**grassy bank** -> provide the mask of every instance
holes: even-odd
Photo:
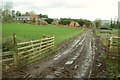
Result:
[[[104,58],[106,62],[107,72],[107,77],[110,78],[117,78],[119,75],[120,74],[118,70],[120,69],[119,65],[118,64],[118,60],[115,60],[107,59],[107,54],[108,54],[106,51],[106,53],[103,58]],[[108,38],[112,36],[118,36],[118,29],[115,29],[111,30],[96,30],[97,37],[98,36],[99,36],[101,41],[102,41],[106,49],[107,50],[108,50]],[[112,51],[116,52],[119,50],[117,49],[118,50],[114,49],[114,47],[112,48],[113,50]],[[104,33],[101,33],[102,32]],[[108,32],[108,33],[107,34],[107,32]],[[117,42],[118,44],[118,41]]]

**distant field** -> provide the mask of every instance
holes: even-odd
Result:
[[[108,30],[99,30],[101,29],[97,30],[96,31],[97,36],[100,36],[102,41],[104,44],[105,45],[109,44],[108,43],[107,40],[108,42],[108,37],[114,36],[118,36],[118,29]],[[110,34],[108,33],[106,32],[110,32]]]
[[[98,36],[110,36],[108,37],[113,36],[118,36],[118,29],[114,29],[112,30],[98,30],[96,31]],[[100,33],[100,31],[109,32],[111,32],[111,34],[104,33]]]
[[[53,25],[35,25],[27,24],[19,23],[21,24],[13,23],[3,23],[2,28],[2,36],[3,40],[10,38],[12,38],[13,31],[14,32],[15,32],[17,36],[17,39],[21,41],[24,41],[34,39],[38,39],[42,38],[43,34],[50,35],[54,35],[55,37],[55,45],[57,45],[61,42],[78,34],[82,32],[83,30],[80,28],[71,28],[59,26]]]

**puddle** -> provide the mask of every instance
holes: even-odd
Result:
[[[83,49],[84,45],[82,47],[81,45],[80,52],[76,54],[75,53],[75,57],[74,55],[70,60],[65,63],[66,65],[70,64],[74,64],[73,63],[77,58],[77,56],[78,58],[80,54]]]
[[[64,70],[64,67],[58,67],[57,71],[56,72],[55,70],[53,74],[58,75]]]
[[[61,55],[60,55],[56,56],[53,60],[58,60],[60,56],[61,58]]]
[[[75,61],[69,61],[65,63],[66,65],[71,64]]]
[[[75,50],[79,45],[82,45],[86,37],[84,37],[84,36],[86,36],[86,34],[84,34],[84,36],[83,36],[84,38],[80,37],[76,39],[75,41],[73,42],[73,45],[70,48],[65,51],[63,53],[58,53],[57,55],[56,54],[53,60],[58,60],[62,55],[65,55],[65,54],[72,52],[73,50]],[[82,40],[81,39],[82,39]],[[80,40],[81,40],[81,41]],[[78,45],[77,45],[78,44]]]
[[[46,78],[55,78],[55,76],[53,75],[47,75]]]
[[[46,76],[46,78],[56,78],[56,76],[58,76],[61,72],[62,74],[62,72],[64,69],[64,67],[57,67],[57,70],[52,73],[51,74]]]
[[[79,67],[77,66],[79,65],[75,65],[75,68]]]
[[[73,77],[77,78],[81,78],[84,77],[91,65],[92,65],[94,57],[95,51],[94,46],[95,48],[95,42],[94,41],[95,39],[93,37],[93,48],[91,44],[92,42],[92,37],[89,41],[88,43],[87,41],[86,48],[87,48],[86,51],[87,51],[85,60],[83,62],[81,65],[82,65],[80,68],[80,70],[76,76]],[[91,70],[90,73],[91,75]]]

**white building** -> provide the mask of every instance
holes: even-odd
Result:
[[[21,20],[19,21],[26,20],[31,20],[32,19],[31,16],[18,16],[17,15],[16,20]]]
[[[120,0],[118,3],[118,17],[120,23]]]

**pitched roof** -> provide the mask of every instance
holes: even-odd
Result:
[[[16,16],[16,18],[33,18],[30,16]]]

